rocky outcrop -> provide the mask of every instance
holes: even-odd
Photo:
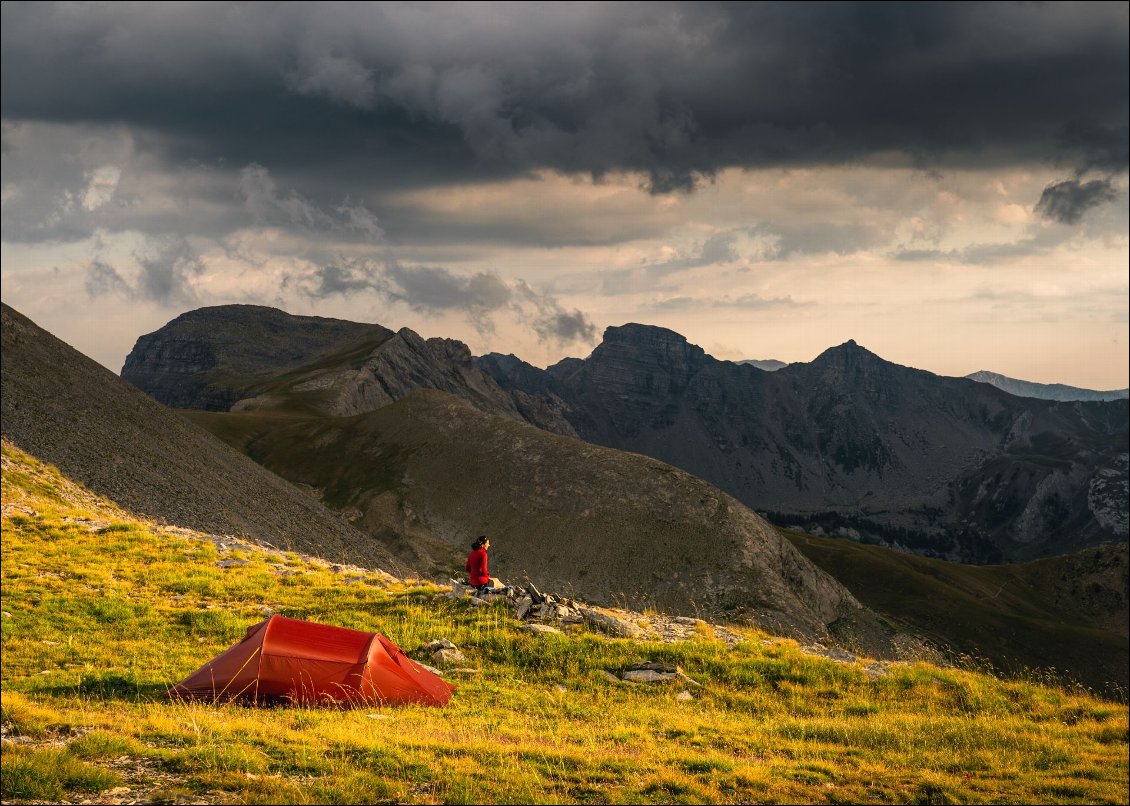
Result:
[[[226,411],[261,380],[274,377],[363,340],[379,343],[394,335],[380,326],[319,317],[294,316],[273,308],[249,305],[225,305],[188,311],[155,332],[140,337],[126,359],[120,376],[158,401],[170,407]]]
[[[1128,449],[1127,402],[1063,403],[1017,398],[985,384],[945,377],[887,362],[852,341],[826,351],[809,364],[791,364],[772,372],[714,359],[673,331],[639,324],[607,329],[603,343],[586,360],[570,359],[543,371],[512,359],[479,362],[502,385],[553,401],[583,439],[652,456],[704,478],[780,523],[821,533],[851,536],[933,556],[976,562],[996,562],[1057,554],[1127,536],[1126,472],[1118,462]]]

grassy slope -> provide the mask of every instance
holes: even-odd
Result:
[[[1126,705],[1029,681],[1003,682],[981,674],[919,665],[894,667],[891,675],[871,682],[859,667],[802,655],[794,643],[754,634],[734,651],[708,639],[676,646],[612,639],[584,631],[540,638],[519,632],[504,611],[435,598],[436,590],[423,582],[390,583],[361,569],[343,575],[301,557],[241,549],[223,552],[214,543],[133,518],[5,444],[3,495],[3,800],[55,800],[129,785],[130,797],[188,799],[198,802],[1004,802],[1126,802],[1128,725]],[[450,707],[338,711],[307,708],[263,709],[164,702],[158,693],[234,642],[268,609],[303,618],[384,632],[407,649],[446,636],[463,648],[478,673],[465,676]],[[704,685],[689,702],[675,698],[683,686],[634,686],[609,682],[602,673],[641,659],[676,661]],[[219,559],[245,559],[244,565],[219,566]]]
[[[1027,668],[1047,668],[1052,658],[1059,672],[1100,690],[1126,689],[1128,642],[1124,617],[1106,613],[1106,621],[1121,620],[1121,632],[1108,623],[1105,628],[1095,626],[1098,617],[1073,609],[1070,601],[1055,601],[1056,581],[1074,558],[1056,558],[1021,564],[998,566],[969,566],[925,558],[841,539],[820,538],[780,529],[807,557],[842,582],[863,604],[907,626],[910,630],[1011,672]],[[1115,548],[1104,549],[1113,556]]]

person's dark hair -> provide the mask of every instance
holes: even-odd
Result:
[[[481,549],[488,539],[485,535],[481,535],[472,543],[472,549],[475,550]]]

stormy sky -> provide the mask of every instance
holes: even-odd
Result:
[[[461,339],[477,354],[499,350],[543,366],[566,356],[587,356],[606,326],[635,321],[670,327],[719,358],[805,361],[850,338],[890,360],[953,376],[985,369],[1028,380],[1106,389],[1128,385],[1128,7],[1127,3],[787,3],[2,4],[2,300],[116,372],[136,338],[194,307],[243,301]]]

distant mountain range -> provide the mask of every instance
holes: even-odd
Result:
[[[1019,398],[982,383],[945,377],[887,362],[852,341],[828,350],[809,363],[795,363],[771,372],[715,359],[677,333],[661,328],[632,324],[606,329],[603,342],[585,360],[569,359],[541,371],[507,356],[487,355],[478,361],[504,389],[519,389],[555,402],[578,435],[590,441],[659,458],[710,481],[779,524],[880,542],[937,557],[976,562],[998,562],[1052,555],[1127,536],[1128,401],[1064,403]]]
[[[1130,395],[1130,389],[1104,391],[1088,390],[1060,384],[1042,384],[1014,379],[995,373],[983,370],[969,374],[965,377],[978,382],[990,384],[1009,393],[1017,396],[1060,401],[1105,401],[1127,399]]]
[[[760,360],[752,359],[740,360],[733,363],[744,365],[750,365],[765,371],[775,371],[789,365],[787,363],[774,359]]]
[[[127,360],[122,376],[169,405],[221,409],[230,404],[232,411],[295,409],[343,416],[373,411],[417,388],[435,388],[460,396],[478,409],[601,445],[654,457],[710,482],[780,524],[889,545],[932,556],[975,562],[1010,561],[1064,553],[1127,536],[1128,401],[1062,403],[1015,397],[989,385],[891,364],[851,341],[827,351],[810,363],[795,363],[772,372],[713,358],[672,330],[635,324],[606,329],[603,342],[585,359],[568,358],[542,371],[512,356],[490,354],[474,360],[463,343],[371,327],[352,346],[341,346],[349,324],[249,306],[225,306],[188,312],[137,343]],[[303,355],[257,347],[259,329],[280,340],[288,326],[302,333]]]
[[[189,382],[161,383],[162,393],[191,398],[198,386],[211,410],[183,410],[202,430],[160,406],[4,305],[3,312],[3,436],[116,501],[173,524],[248,536],[322,556],[443,576],[459,568],[469,537],[484,531],[495,537],[494,569],[510,580],[521,577],[598,602],[628,602],[676,613],[714,613],[783,634],[840,643],[874,657],[914,657],[924,638],[942,649],[985,657],[1004,669],[1053,667],[1097,687],[1126,685],[1127,544],[1123,542],[1037,563],[990,567],[961,566],[847,541],[779,532],[718,488],[662,462],[531,427],[522,411],[550,394],[506,391],[475,363],[460,343],[363,326],[351,342],[347,324],[243,306],[195,311],[180,318],[130,360],[156,378],[175,372],[180,356],[195,356]],[[536,411],[568,429],[567,405],[558,398]],[[305,334],[300,356],[285,347],[290,324]],[[256,345],[260,335],[279,341],[269,350]],[[218,410],[223,399],[235,400],[231,411]],[[426,386],[447,383],[454,393]],[[184,324],[192,337],[175,338]],[[512,372],[526,371],[514,358]]]

